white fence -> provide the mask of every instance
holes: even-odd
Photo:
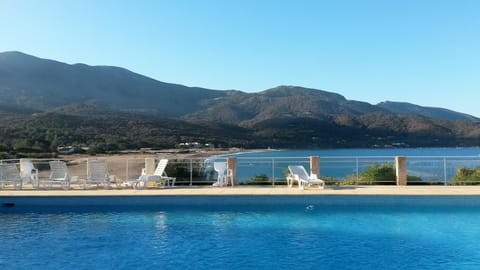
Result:
[[[480,156],[459,156],[449,157],[427,156],[413,156],[406,158],[407,166],[408,184],[447,184],[463,184],[454,180],[458,170],[462,168],[467,168],[474,170],[480,167]],[[310,166],[310,157],[298,157],[250,158],[238,156],[237,161],[237,183],[242,184],[256,184],[281,185],[286,183],[287,166],[292,165],[302,165],[308,170]],[[327,184],[347,184],[351,185],[362,184],[362,176],[371,165],[387,164],[393,169],[395,165],[395,157],[391,156],[344,156],[336,157],[320,157],[320,178],[327,180]],[[210,185],[215,182],[217,176],[213,169],[213,161],[226,161],[226,157],[205,158],[170,159],[166,171],[168,175],[177,178],[176,185]],[[110,174],[125,181],[139,178],[145,163],[145,158],[116,157],[116,159],[106,158]],[[83,180],[87,175],[87,161],[93,159],[103,159],[99,158],[80,158],[66,161],[71,175],[74,175]],[[40,178],[49,176],[50,170],[48,164],[52,159],[30,159],[38,170]],[[395,179],[390,178],[386,179],[377,178],[373,184],[395,184]],[[480,179],[477,181],[473,175],[467,184],[480,184]],[[0,160],[0,163],[19,163],[19,160]]]

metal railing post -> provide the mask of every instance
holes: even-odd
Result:
[[[127,157],[126,162],[126,168],[125,177],[125,181],[126,181],[130,180],[128,179],[129,171],[129,160]]]
[[[275,186],[275,161],[272,157],[272,186]]]
[[[354,158],[356,159],[356,185],[358,185],[359,179],[359,164],[358,157]]]
[[[190,159],[190,186],[194,185],[193,184],[193,161],[194,160]]]
[[[443,161],[444,173],[444,184],[446,187],[447,183],[447,174],[446,161],[446,157],[443,158],[444,163]]]

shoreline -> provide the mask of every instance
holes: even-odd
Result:
[[[277,149],[249,149],[231,148],[229,149],[216,149],[212,150],[208,149],[192,149],[188,150],[168,149],[156,151],[140,152],[117,153],[113,154],[87,155],[89,154],[69,154],[59,155],[60,158],[68,160],[72,157],[94,158],[98,157],[100,158],[117,157],[150,157],[152,156],[170,158],[174,159],[197,158],[206,158],[215,156],[234,155],[240,155],[246,153],[254,153],[274,151],[281,151]]]
[[[168,149],[153,153],[125,153],[106,155],[92,155],[82,154],[62,155],[57,158],[65,160],[69,163],[69,170],[71,175],[79,176],[80,179],[85,179],[86,175],[86,165],[88,160],[97,159],[106,160],[108,168],[109,174],[123,180],[128,180],[137,179],[145,165],[145,158],[165,158],[171,160],[203,160],[207,162],[226,156],[234,156],[246,153],[259,152],[264,152],[264,149],[257,149],[247,150],[236,148],[231,148],[229,149],[222,149],[190,151],[180,151],[177,149]],[[42,177],[48,177],[48,175],[42,175]]]
[[[230,156],[239,156],[245,154],[256,153],[271,152],[278,151],[282,151],[278,149],[257,149],[241,150],[240,148],[240,151],[233,151],[229,153],[217,154],[212,155],[208,157],[206,157],[206,161],[211,162],[209,161],[214,160],[217,158],[222,158]]]

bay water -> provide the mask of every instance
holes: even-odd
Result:
[[[262,177],[281,182],[285,180],[285,176],[289,165],[302,165],[308,169],[311,156],[320,156],[321,177],[330,177],[341,181],[352,175],[359,175],[371,165],[388,163],[393,165],[395,156],[405,156],[407,160],[407,171],[409,175],[420,177],[419,181],[449,183],[455,175],[457,170],[464,167],[475,168],[480,166],[480,148],[384,148],[380,149],[316,149],[294,150],[273,150],[246,152],[219,157],[220,159],[234,155],[237,159],[237,174],[239,182],[244,183],[256,178]]]

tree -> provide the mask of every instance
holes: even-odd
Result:
[[[32,152],[32,148],[31,144],[28,140],[24,139],[15,139],[13,143],[13,147],[14,151],[19,152]]]
[[[10,147],[6,144],[4,142],[0,142],[0,152],[7,152],[11,150],[11,147]]]

